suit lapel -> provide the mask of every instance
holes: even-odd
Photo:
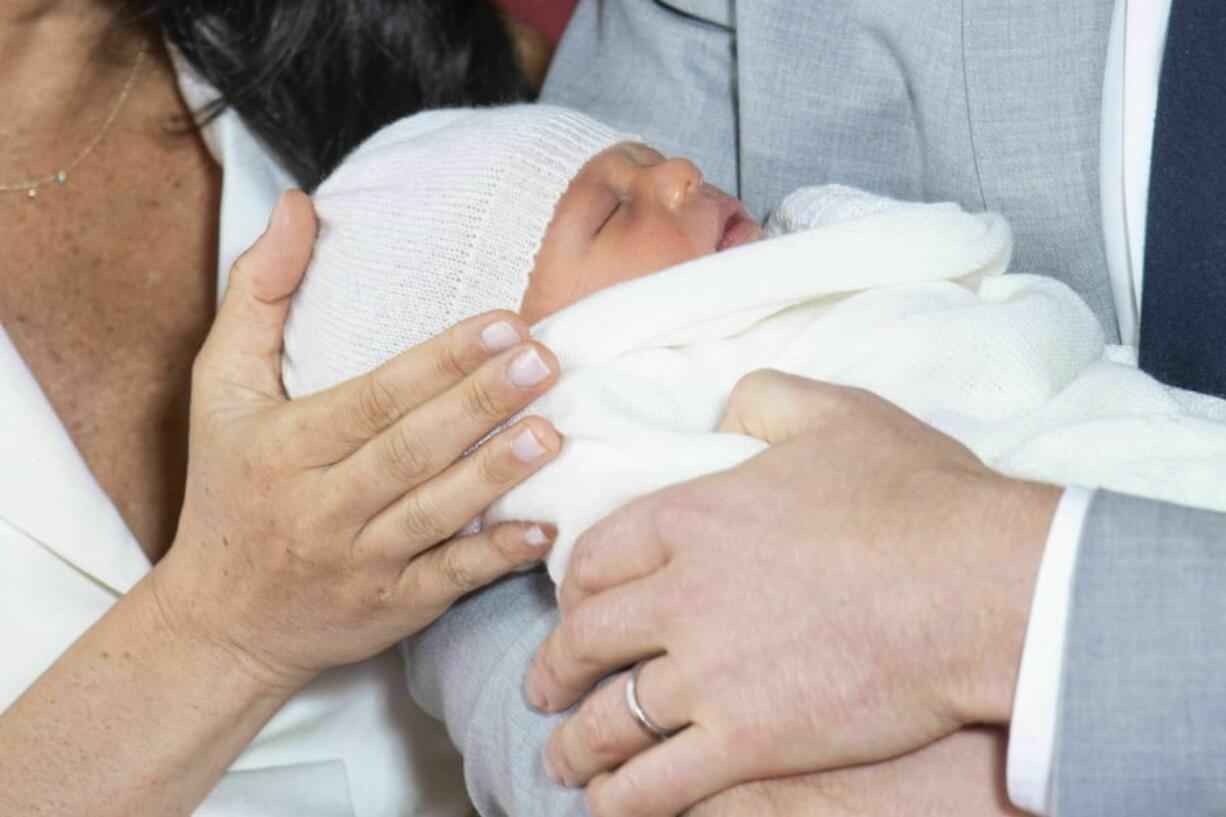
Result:
[[[65,563],[120,595],[126,592],[149,571],[150,563],[118,512],[94,478],[44,394],[4,330],[0,326],[0,518],[61,558]]]
[[[1089,303],[1112,336],[1117,325],[1103,246],[1100,200],[1099,159],[1102,92],[1107,44],[1114,0],[965,0],[963,29],[967,95],[973,145],[986,207],[1006,213],[1014,225],[1018,246],[1014,271],[1053,275],[1068,284]]]

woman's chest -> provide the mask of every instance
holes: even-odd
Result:
[[[191,139],[191,145],[159,155],[121,175],[104,174],[105,184],[47,191],[39,200],[11,199],[0,202],[0,245],[7,249],[0,270],[0,322],[38,382],[90,468],[150,557],[157,558],[171,542],[182,494],[191,363],[210,325],[214,302],[218,173]]]

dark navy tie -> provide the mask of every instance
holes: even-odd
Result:
[[[1159,87],[1150,181],[1140,333],[1141,368],[1168,384],[1226,398],[1226,0],[1173,0]]]

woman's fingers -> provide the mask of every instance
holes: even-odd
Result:
[[[641,580],[618,586],[590,598],[566,613],[539,649],[525,681],[527,698],[538,708],[548,711],[563,711],[610,672],[637,659],[663,651],[661,617],[656,613],[661,600],[667,597],[661,572]]]
[[[575,714],[556,729],[546,746],[543,757],[545,767],[555,781],[571,787],[586,785],[597,774],[617,768],[634,756],[654,746],[659,741],[633,718],[626,699],[626,686],[630,673],[626,672],[617,676],[590,695]],[[670,732],[688,725],[685,704],[687,692],[675,663],[666,655],[644,663],[636,683],[636,697],[639,704],[654,724]]]
[[[282,337],[291,297],[303,277],[312,252],[317,226],[312,203],[301,191],[291,190],[282,195],[262,236],[233,266],[226,291],[213,326],[197,360],[196,379],[205,396],[216,398],[228,392],[241,398],[254,398],[262,402],[284,400],[280,376]]]
[[[515,414],[547,390],[557,379],[558,364],[550,352],[540,345],[529,342],[499,356],[439,396],[412,411],[336,467],[336,472],[355,499],[354,507],[373,511],[384,508],[441,473],[492,429]],[[543,453],[532,445],[532,438],[521,441],[516,462],[478,459],[478,465],[489,466],[482,474],[486,485],[512,486],[519,475]],[[501,494],[489,496],[487,503]]]
[[[460,598],[515,570],[531,564],[543,558],[556,537],[556,529],[551,526],[528,523],[505,523],[475,534],[445,542],[420,555],[409,564],[401,578],[401,596],[410,608],[433,606],[440,614]]]
[[[729,779],[734,780],[733,785],[745,781],[736,777],[732,757],[699,726],[691,726],[675,736],[636,756],[612,774],[599,776],[588,786],[587,801],[589,808],[595,817],[674,817],[699,802],[729,787]]]
[[[539,417],[529,417],[504,430],[479,448],[427,482],[406,494],[368,522],[359,539],[359,546],[406,562],[454,534],[498,498],[556,457],[561,445],[561,438],[551,424]]]
[[[395,424],[411,411],[429,402],[466,379],[492,359],[522,343],[530,335],[521,318],[510,311],[493,311],[464,321],[417,347],[407,350],[373,371],[301,401],[298,425],[318,441],[317,464],[332,464],[346,457]]]

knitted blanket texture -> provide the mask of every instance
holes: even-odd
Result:
[[[655,489],[735,466],[765,449],[764,443],[743,435],[716,432],[729,394],[742,376],[762,367],[869,389],[965,444],[994,469],[1015,476],[1112,490],[1226,511],[1226,402],[1165,387],[1137,369],[1133,349],[1107,346],[1095,316],[1070,288],[1051,278],[1006,274],[1012,239],[1006,222],[995,213],[969,214],[952,204],[903,204],[834,185],[799,190],[781,205],[768,225],[768,240],[704,258],[596,293],[540,323],[533,333],[559,356],[564,370],[558,385],[528,409],[551,420],[566,438],[560,458],[494,504],[483,517],[483,525],[511,519],[547,520],[558,525],[559,535],[548,559],[550,575],[560,582],[577,536],[616,508]]]

